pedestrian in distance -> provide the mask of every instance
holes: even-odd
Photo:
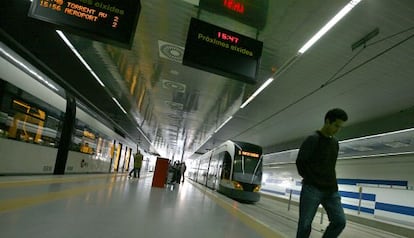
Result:
[[[184,178],[185,180],[184,175],[184,174],[186,170],[186,166],[185,162],[182,162],[180,170],[181,174],[182,182],[184,182]]]
[[[175,182],[179,184],[181,180],[181,163],[178,161],[176,161],[175,164],[174,168],[175,168],[176,177]]]
[[[133,177],[135,178],[140,177],[140,171],[142,164],[143,159],[143,155],[141,154],[139,150],[137,150],[137,152],[134,156],[134,168],[130,171],[128,176],[131,177],[133,172],[134,176]]]
[[[321,204],[325,210],[330,222],[323,235],[323,238],[329,238],[338,237],[345,227],[346,223],[346,219],[339,194],[335,168],[338,155],[339,147],[338,141],[334,136],[348,119],[347,113],[343,109],[336,108],[328,111],[324,118],[324,124],[322,128],[306,138],[300,147],[296,161],[296,165],[298,172],[303,179],[299,206],[299,217],[297,233],[297,238],[310,237],[312,222],[319,206]]]

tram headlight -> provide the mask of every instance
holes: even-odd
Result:
[[[243,190],[243,188],[241,184],[239,182],[233,181],[233,185],[236,190]]]
[[[259,192],[261,187],[262,186],[258,185],[254,188],[253,192]]]

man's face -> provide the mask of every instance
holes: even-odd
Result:
[[[343,127],[344,121],[340,120],[341,119],[336,119],[335,121],[331,123],[328,118],[327,121],[327,131],[329,134],[329,136],[333,136],[334,135]]]

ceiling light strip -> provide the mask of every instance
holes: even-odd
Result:
[[[360,155],[344,157],[339,157],[338,159],[344,160],[345,159],[354,159],[369,158],[386,157],[395,156],[406,155],[410,155],[414,154],[414,152],[412,151],[407,151],[405,152],[386,153],[375,154],[367,155]]]
[[[389,132],[378,134],[372,135],[356,138],[341,141],[338,143],[352,142],[365,139],[371,139],[377,137],[382,137],[391,135],[414,131],[414,128],[408,128],[410,129],[406,129],[395,131]]]
[[[390,132],[373,135],[362,137],[355,138],[346,140],[339,141],[339,144],[350,142],[358,141],[360,140],[369,139],[377,137],[382,137],[391,135],[396,134],[414,131],[414,128],[408,128],[410,129],[406,129]],[[264,156],[268,156],[282,154],[291,153],[299,151],[299,149],[290,149],[292,150],[288,150],[277,152],[269,153],[264,155]],[[358,156],[361,157],[369,157],[383,155],[387,156],[397,154],[395,155],[409,153],[414,153],[414,152],[402,152],[404,153],[385,154],[380,154],[364,156]],[[343,158],[354,158],[354,156],[350,156],[352,157],[340,157]]]
[[[28,66],[16,58],[12,55],[7,52],[7,50],[0,47],[0,52],[10,60],[16,64],[22,69],[22,68],[33,76],[37,78],[39,80],[44,84],[50,88],[56,91],[59,91],[58,88],[51,83],[47,80],[43,78],[43,77],[33,70]]]
[[[269,85],[270,85],[270,83],[275,79],[272,77],[268,79],[265,83],[261,85],[261,87],[254,92],[253,95],[248,98],[240,107],[240,108],[244,108],[246,106],[260,93]]]
[[[137,126],[136,128],[138,129],[138,130],[143,136],[147,141],[148,143],[152,145],[152,143],[141,129]]]
[[[226,124],[234,117],[232,116],[230,116],[227,120],[220,125],[214,132],[215,134],[217,132]]]
[[[127,112],[121,105],[116,98],[112,97],[112,99],[124,113],[127,114]]]
[[[71,43],[68,38],[64,35],[62,31],[58,30],[55,31],[58,33],[58,34],[67,45],[78,58],[84,65],[96,80],[102,87],[105,87],[104,83],[100,80],[100,79],[88,64],[83,58],[73,45]]]
[[[281,154],[285,154],[297,152],[299,149],[290,149],[292,150],[288,150],[277,152],[269,153],[264,155],[264,156],[268,156]]]
[[[348,4],[337,13],[328,23],[324,26],[307,42],[300,48],[298,52],[299,54],[303,54],[325,34],[338,22],[348,13],[362,0],[351,0]]]

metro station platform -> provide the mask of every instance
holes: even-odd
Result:
[[[110,175],[75,175],[53,176],[22,176],[0,177],[0,238],[32,237],[51,238],[97,237],[101,238],[112,237],[175,238],[218,238],[295,237],[297,222],[297,206],[288,211],[282,203],[264,196],[258,204],[245,204],[239,203],[189,180],[183,183],[163,188],[151,187],[153,177],[149,176],[138,179],[129,179],[126,174]],[[389,237],[404,237],[348,220],[346,228],[340,237],[358,238]],[[325,224],[320,222],[316,216],[311,237],[321,237]]]

